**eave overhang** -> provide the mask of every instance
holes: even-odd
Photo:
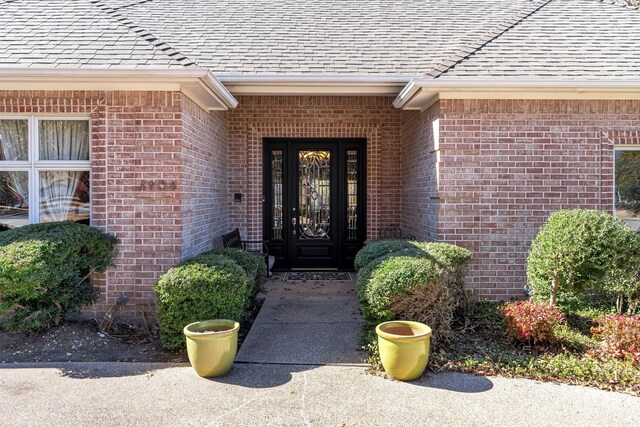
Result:
[[[208,69],[194,68],[180,69],[62,69],[40,68],[0,68],[0,90],[74,90],[97,91],[180,91],[190,98],[205,110],[225,110],[237,107],[237,102],[233,96],[225,87]]]
[[[218,79],[235,95],[276,96],[314,95],[319,96],[395,96],[412,80],[412,76],[400,75],[396,76],[362,75],[337,75],[323,74],[315,75],[307,74],[297,75],[289,74],[273,75],[263,74],[259,75],[227,74],[217,74]]]
[[[394,107],[409,110],[424,110],[440,99],[573,99],[606,100],[640,100],[640,80],[634,81],[557,80],[448,80],[414,79],[405,86],[394,101]]]

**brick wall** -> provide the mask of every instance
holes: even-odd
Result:
[[[403,202],[401,223],[403,231],[414,236],[419,240],[437,240],[438,212],[438,163],[437,138],[439,130],[439,104],[435,103],[424,113],[417,111],[403,111],[402,139],[402,192]]]
[[[120,242],[115,266],[103,275],[96,275],[94,282],[100,294],[100,301],[86,311],[94,316],[105,311],[121,293],[126,293],[130,297],[129,314],[134,315],[140,310],[149,310],[154,301],[153,286],[160,274],[186,256],[209,247],[212,237],[226,227],[225,156],[224,150],[226,129],[224,113],[207,114],[178,92],[28,91],[0,91],[0,114],[59,114],[89,117],[91,122],[92,153],[91,192],[93,225],[118,235]],[[210,190],[213,195],[210,199],[206,196]],[[202,164],[211,161],[207,168]]]
[[[145,309],[155,301],[152,288],[159,275],[178,261],[181,254],[182,220],[181,216],[182,164],[180,157],[180,146],[182,141],[181,114],[181,95],[177,93],[153,92],[111,92],[98,94],[104,110],[91,120],[103,123],[104,133],[93,133],[92,176],[92,224],[118,235],[119,240],[118,255],[115,268],[108,270],[101,292],[101,300],[91,309],[94,314],[105,310],[119,294],[126,293],[131,299],[130,310]],[[158,183],[176,181],[177,189],[162,189],[158,186],[143,188],[142,181]]]
[[[183,138],[182,156],[184,172],[183,202],[182,207],[183,213],[182,258],[190,257],[209,249],[214,245],[221,245],[220,236],[228,231],[229,227],[228,207],[227,152],[227,112],[206,112],[189,99],[184,97],[182,120],[184,133]]]
[[[0,114],[64,114],[90,117],[92,137],[92,223],[120,237],[116,267],[95,278],[101,299],[89,312],[100,314],[123,292],[132,297],[132,311],[153,304],[152,286],[162,272],[182,259],[208,249],[223,232],[238,226],[243,235],[255,240],[262,236],[262,141],[263,137],[367,138],[367,237],[376,239],[379,227],[398,224],[421,239],[438,239],[466,246],[474,252],[468,282],[479,297],[500,298],[523,294],[526,256],[532,238],[552,210],[579,207],[612,210],[613,145],[639,143],[640,101],[556,101],[442,100],[424,113],[394,110],[390,97],[239,97],[240,107],[230,112],[208,114],[178,92],[0,91]],[[244,194],[242,203],[232,201],[235,192]]]
[[[640,101],[464,100],[441,100],[440,105],[440,150],[438,239],[466,246],[474,252],[468,280],[470,287],[474,288],[478,296],[494,299],[522,295],[526,280],[525,268],[528,249],[535,234],[552,211],[570,208],[592,208],[610,211],[612,204],[613,145],[634,142],[632,129],[640,129]]]
[[[394,109],[391,97],[307,97],[295,96],[273,97],[244,97],[238,97],[239,107],[229,113],[229,197],[231,226],[240,228],[243,238],[258,239],[262,238],[262,146],[264,137],[337,138],[367,138],[367,225],[368,237],[377,237],[379,228],[392,224],[400,224],[402,199],[400,170],[401,162],[400,134],[401,124],[401,111]],[[234,203],[232,199],[233,193],[243,193],[242,203]]]

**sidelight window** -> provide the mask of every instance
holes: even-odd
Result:
[[[272,162],[272,180],[271,178],[272,186],[272,238],[275,239],[282,239],[283,237],[283,185],[283,150],[273,150],[271,162]]]
[[[347,150],[347,168],[346,166],[347,174],[347,237],[350,239],[357,239],[357,227],[358,219],[357,215],[358,211],[358,150]]]

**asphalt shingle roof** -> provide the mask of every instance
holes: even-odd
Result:
[[[609,1],[587,0],[551,0],[532,14],[439,76],[439,79],[473,78],[486,79],[522,78],[551,79],[640,79],[640,10],[631,9]]]
[[[270,0],[0,0],[0,67],[83,68],[177,68],[195,65],[210,69],[214,74],[273,75],[311,74],[422,76],[441,79],[495,78],[638,79],[640,75],[640,58],[638,40],[640,32],[640,11],[613,4],[606,0]]]
[[[139,1],[105,0],[110,6],[117,8],[135,22],[158,36],[201,66],[210,68],[215,74],[369,74],[420,75],[442,58],[447,56],[528,4],[531,0],[322,0],[165,0]]]
[[[0,67],[81,68],[152,68],[156,69],[179,68],[189,65],[189,61],[171,51],[165,51],[145,39],[145,32],[139,29],[139,33],[128,27],[126,20],[120,22],[98,5],[85,0],[40,0],[36,1],[18,0],[10,1],[0,1]]]

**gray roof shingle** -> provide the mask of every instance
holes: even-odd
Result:
[[[0,67],[83,68],[152,68],[156,69],[181,68],[190,63],[180,55],[171,56],[127,27],[126,23],[119,22],[105,10],[85,0],[50,0],[28,1],[0,1]]]
[[[528,17],[440,75],[439,79],[477,78],[482,79],[528,78],[535,79],[576,79],[611,80],[640,79],[640,10],[632,9],[609,1],[591,0],[552,0]]]
[[[640,11],[613,4],[614,0],[278,0],[0,0],[0,67],[163,69],[195,65],[209,69],[217,75],[312,75],[426,76],[441,79],[502,79],[506,78],[638,80],[640,71],[637,37],[640,32]]]
[[[327,74],[420,75],[441,59],[449,55],[530,3],[530,0],[403,0],[390,1],[370,0],[216,0],[164,0],[142,1],[104,0],[110,5],[165,41],[201,66],[209,68],[216,74]]]

